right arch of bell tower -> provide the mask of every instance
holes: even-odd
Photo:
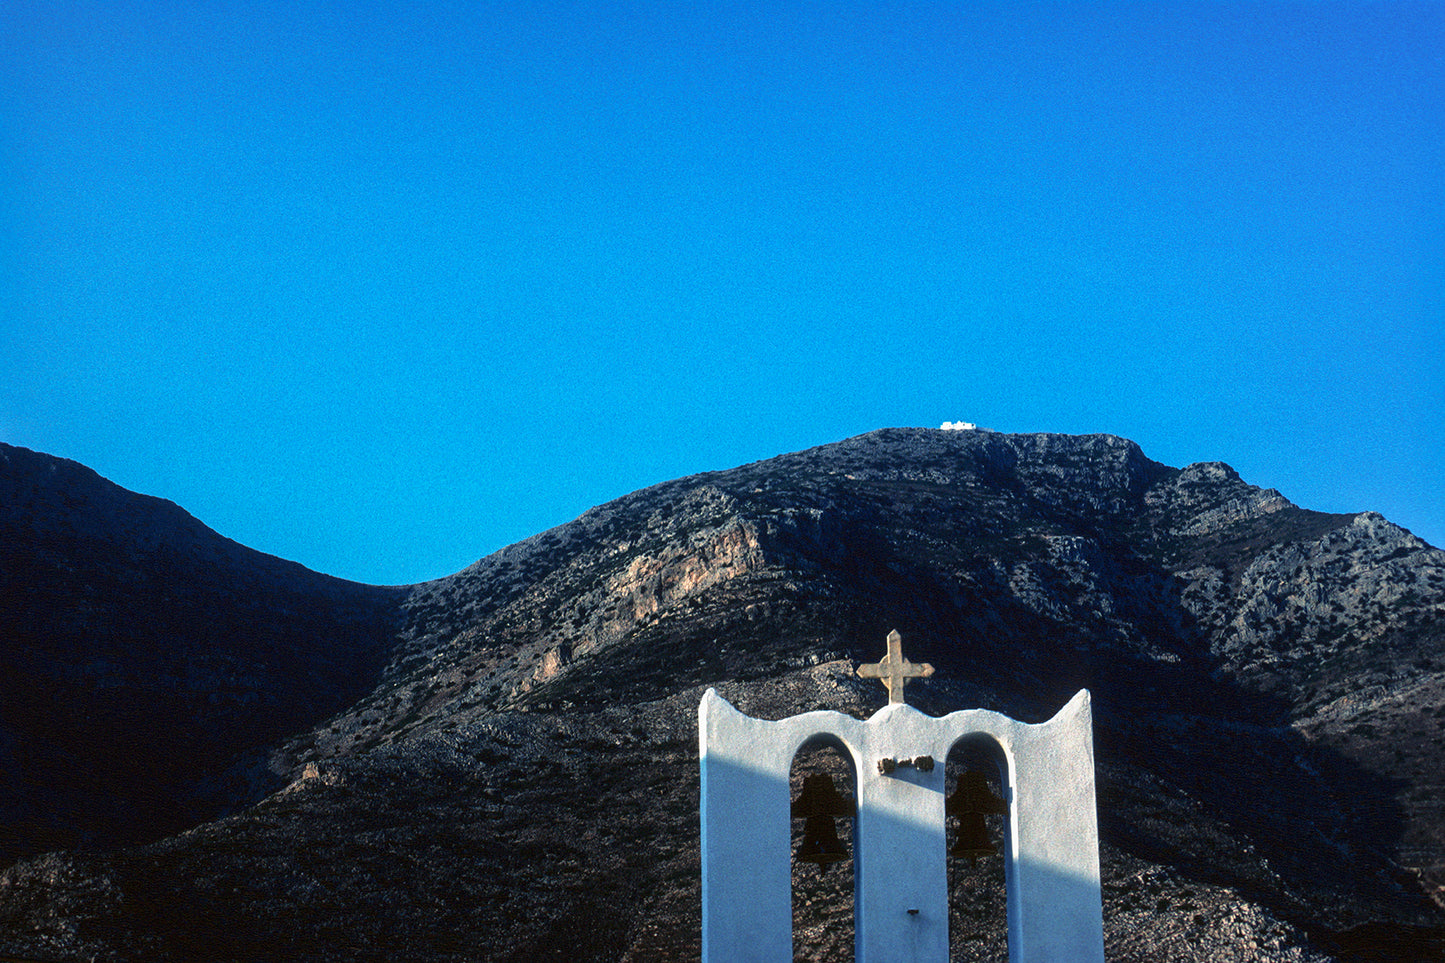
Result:
[[[965,743],[985,752],[996,765],[1007,810],[1004,847],[1009,963],[1103,963],[1103,927],[1090,694],[1083,689],[1048,722],[1029,726],[995,713],[975,709],[952,713],[938,720],[953,733],[948,750]]]

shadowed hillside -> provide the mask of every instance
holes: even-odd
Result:
[[[58,847],[102,847],[154,838],[192,824],[265,787],[264,768],[247,756],[330,715],[370,689],[389,643],[397,591],[350,584],[254,551],[222,538],[170,502],[126,492],[76,463],[0,444],[0,775],[8,790],[0,800],[0,862]]]

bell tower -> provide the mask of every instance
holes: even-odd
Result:
[[[865,722],[834,711],[814,711],[775,721],[751,719],[709,689],[699,708],[704,963],[785,963],[792,960],[790,821],[794,815],[820,820],[805,837],[824,860],[837,840],[821,824],[841,807],[821,785],[795,802],[789,798],[789,767],[798,748],[821,737],[843,745],[857,773],[855,880],[855,963],[946,963],[948,958],[947,817],[953,814],[961,824],[956,856],[976,858],[994,849],[977,831],[987,813],[1005,815],[1004,853],[1010,963],[1103,962],[1103,946],[1090,703],[1083,689],[1049,722],[1029,726],[989,710],[973,709],[933,718],[906,704],[902,693],[907,680],[932,675],[933,667],[905,660],[899,635],[892,632],[882,661],[858,668],[859,676],[881,680],[891,701]],[[951,747],[965,738],[994,740],[1003,760],[1001,797],[970,779],[945,800],[944,768]]]

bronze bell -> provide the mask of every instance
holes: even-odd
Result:
[[[791,806],[791,817],[805,819],[804,836],[797,853],[798,860],[815,864],[822,870],[832,863],[849,858],[847,849],[837,836],[835,817],[854,815],[854,803],[839,793],[831,777],[826,774],[812,774],[805,776],[802,790]]]
[[[831,864],[848,858],[847,849],[837,836],[835,821],[831,816],[816,815],[807,817],[804,830],[804,837],[798,848],[797,857],[799,861],[817,864],[821,871]]]
[[[945,814],[959,818],[959,829],[954,846],[948,850],[951,857],[967,857],[975,867],[978,858],[997,854],[997,848],[990,842],[984,816],[990,814],[1007,815],[1008,805],[993,793],[981,771],[969,770],[961,775],[955,790],[945,803]]]
[[[979,858],[995,855],[998,849],[990,841],[983,813],[969,813],[959,817],[960,821],[955,843],[948,851],[950,857],[966,857],[974,867]]]

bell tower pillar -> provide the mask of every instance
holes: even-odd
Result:
[[[888,655],[877,665],[860,667],[859,675],[883,680],[891,702],[865,721],[833,711],[813,711],[773,722],[748,717],[709,688],[699,708],[703,963],[788,963],[792,960],[789,768],[797,749],[821,734],[833,737],[850,752],[858,778],[855,868],[856,963],[946,963],[948,956],[947,856],[944,763],[955,742],[978,733],[997,741],[1005,761],[1003,799],[1008,808],[1004,846],[1010,963],[1103,962],[1103,947],[1091,719],[1088,691],[1081,690],[1050,722],[1030,726],[991,711],[974,709],[931,718],[902,700],[903,682],[933,672],[903,659],[897,633],[890,634]]]

